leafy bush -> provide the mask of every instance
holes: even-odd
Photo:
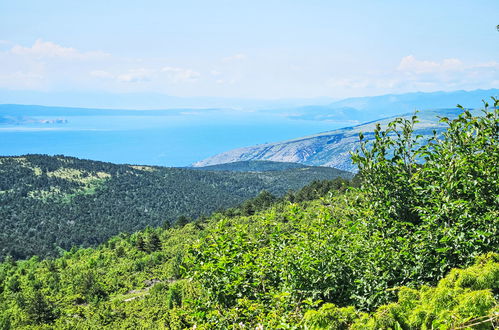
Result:
[[[499,100],[494,99],[494,109],[489,111],[487,103],[482,116],[473,116],[469,110],[463,109],[463,113],[455,121],[442,117],[441,122],[449,125],[441,137],[434,133],[434,137],[427,141],[421,141],[421,136],[413,136],[413,128],[418,119],[414,115],[410,120],[399,118],[391,122],[385,131],[378,124],[374,133],[375,137],[373,141],[364,140],[362,133],[360,149],[352,155],[352,159],[359,167],[363,179],[362,188],[369,198],[372,206],[380,215],[394,221],[402,221],[416,223],[431,221],[442,224],[467,220],[464,213],[485,214],[497,210],[499,190],[499,173],[497,169],[499,158]]]
[[[474,266],[464,269],[455,269],[443,279],[434,288],[425,286],[418,290],[411,289],[406,287],[399,288],[398,302],[382,306],[368,319],[360,319],[353,323],[353,328],[394,328],[398,327],[404,329],[456,329],[472,327],[476,329],[490,329],[495,325],[499,325],[498,304],[497,298],[494,298],[494,292],[499,292],[499,254],[487,254],[478,259]]]
[[[473,116],[469,110],[463,109],[463,113],[455,120],[441,119],[448,127],[440,137],[436,133],[429,141],[421,141],[420,136],[413,136],[413,125],[418,121],[415,115],[411,120],[397,119],[389,124],[387,129],[383,130],[378,125],[375,131],[375,139],[371,141],[364,140],[362,134],[360,150],[351,157],[359,166],[362,179],[362,189],[369,202],[365,206],[373,211],[370,221],[376,228],[385,228],[383,235],[400,235],[400,231],[412,233],[410,240],[428,242],[422,246],[416,246],[413,256],[419,255],[426,259],[421,263],[424,267],[415,276],[420,276],[424,282],[436,279],[452,267],[466,263],[470,256],[482,253],[490,246],[499,246],[499,172],[497,168],[499,161],[499,100],[493,99],[495,108],[489,109],[486,103],[482,116]]]

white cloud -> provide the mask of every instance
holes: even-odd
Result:
[[[221,85],[234,85],[237,81],[234,79],[218,79],[214,82],[216,82],[216,84]]]
[[[90,76],[102,79],[109,80],[114,80],[118,82],[131,83],[137,83],[142,82],[151,81],[154,74],[155,73],[151,70],[143,68],[139,68],[137,69],[131,69],[123,73],[114,74],[110,72],[102,70],[94,70],[90,72]]]
[[[77,60],[98,59],[108,57],[111,55],[101,51],[81,52],[74,48],[70,47],[65,47],[49,41],[44,41],[41,39],[37,39],[31,47],[26,47],[19,45],[13,46],[10,51],[13,54],[23,56],[29,56],[37,58],[63,58]]]
[[[409,55],[402,58],[398,66],[397,70],[404,72],[410,72],[418,74],[435,72],[454,71],[462,70],[464,67],[462,62],[458,59],[453,58],[445,59],[440,62],[424,60],[420,60],[416,59],[413,55]]]
[[[189,69],[185,69],[177,67],[164,67],[159,70],[157,69],[148,69],[144,68],[130,69],[126,72],[114,74],[108,71],[102,70],[94,70],[90,72],[90,76],[102,79],[111,79],[120,82],[133,83],[151,81],[154,79],[158,82],[162,80],[158,73],[166,73],[166,77],[163,77],[163,80],[166,78],[170,83],[175,83],[194,82],[200,77],[200,73]]]
[[[162,68],[161,71],[167,74],[170,80],[175,83],[186,82],[193,82],[198,80],[201,75],[199,72],[194,71],[190,69],[186,69],[177,67],[171,67],[167,66]]]
[[[106,79],[112,79],[116,76],[109,72],[101,70],[94,70],[90,72],[90,75],[94,77]]]
[[[244,60],[248,57],[244,54],[240,53],[231,56],[225,57],[221,60],[224,62],[226,62],[239,61]]]
[[[332,78],[327,81],[328,85],[333,88],[354,88],[352,89],[367,88],[370,83],[368,79],[364,79],[360,78],[361,79],[349,78],[340,78],[338,79]]]
[[[47,82],[46,78],[42,74],[35,72],[16,71],[10,73],[0,74],[0,87],[11,89],[20,89],[18,90],[29,89],[44,90],[47,86],[46,87]]]
[[[200,94],[219,96],[265,97],[278,97],[328,95],[340,97],[397,93],[420,90],[425,91],[486,88],[497,88],[499,79],[499,63],[494,56],[480,62],[469,62],[459,58],[422,58],[416,54],[398,58],[388,66],[376,68],[370,64],[352,69],[337,59],[323,58],[312,60],[308,57],[295,58],[293,62],[283,61],[281,57],[249,57],[241,53],[226,57],[219,56],[211,60],[201,59],[191,62],[186,59],[179,60],[159,58],[131,58],[117,56],[98,51],[83,51],[76,48],[39,39],[30,45],[17,45],[9,41],[0,41],[0,88],[39,90],[100,90],[110,92],[158,92],[181,96],[194,96]]]
[[[443,90],[448,91],[460,89],[464,90],[498,88],[499,68],[499,63],[494,61],[475,63],[469,63],[457,58],[450,58],[438,60],[430,59],[421,60],[412,55],[404,57],[390,70],[371,72],[344,74],[329,78],[325,81],[325,85],[336,93],[352,96],[410,92],[417,91],[429,92]]]
[[[499,69],[499,63],[494,61],[489,61],[491,62],[480,63],[473,66],[475,68],[484,68]]]
[[[121,82],[131,82],[133,83],[149,81],[152,79],[152,71],[147,69],[141,68],[137,69],[132,69],[130,70],[126,73],[117,75],[116,79]]]
[[[397,86],[405,86],[424,91],[437,90],[467,89],[484,88],[497,88],[498,86],[494,82],[499,76],[499,63],[493,61],[478,63],[464,63],[461,59],[452,58],[444,59],[440,61],[419,60],[411,55],[402,58],[397,69],[401,76],[394,75],[398,80]]]

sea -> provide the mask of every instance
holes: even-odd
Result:
[[[222,152],[241,147],[280,141],[313,134],[347,126],[348,123],[324,121],[298,120],[284,113],[247,112],[229,111],[228,110],[210,111],[195,110],[156,115],[139,111],[135,114],[123,116],[119,115],[55,116],[31,116],[16,123],[0,123],[0,155],[5,156],[32,154],[63,155],[116,163],[154,165],[177,167],[189,166],[195,162]]]

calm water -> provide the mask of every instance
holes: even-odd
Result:
[[[62,124],[42,124],[0,125],[0,155],[17,155],[29,153],[60,154],[108,162],[173,166],[187,166],[194,162],[224,151],[240,147],[295,138],[341,127],[346,124],[289,119],[285,116],[259,113],[190,113],[168,116],[107,116],[65,117],[69,122]],[[37,119],[55,119],[45,117]]]

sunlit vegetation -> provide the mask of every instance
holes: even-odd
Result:
[[[499,295],[499,199],[499,110],[487,110],[478,118],[463,109],[463,114],[454,121],[443,119],[448,125],[447,132],[428,141],[421,141],[411,133],[414,120],[395,120],[386,131],[377,128],[374,140],[363,142],[362,147],[354,157],[361,171],[360,189],[343,182],[317,182],[280,200],[264,193],[239,207],[169,228],[150,228],[131,234],[121,234],[94,248],[71,250],[54,259],[31,258],[25,261],[5,260],[0,266],[0,328],[54,328],[61,329],[116,328],[277,329],[299,328],[306,329],[491,329],[499,325],[498,303]]]
[[[303,171],[299,168],[285,168],[269,171],[280,166],[264,163],[265,171],[248,173],[244,172],[220,172],[208,170],[125,165],[119,165],[61,156],[27,155],[20,157],[0,157],[0,238],[0,260],[9,255],[16,259],[28,258],[34,255],[43,256],[57,256],[61,250],[67,250],[75,246],[85,247],[97,245],[122,232],[131,233],[149,226],[168,226],[187,220],[209,215],[216,210],[233,207],[265,190],[275,196],[281,196],[291,189],[298,189],[314,180],[333,179],[339,177],[349,178],[353,174],[331,168],[308,167]],[[259,168],[260,164],[253,164],[253,168]]]

